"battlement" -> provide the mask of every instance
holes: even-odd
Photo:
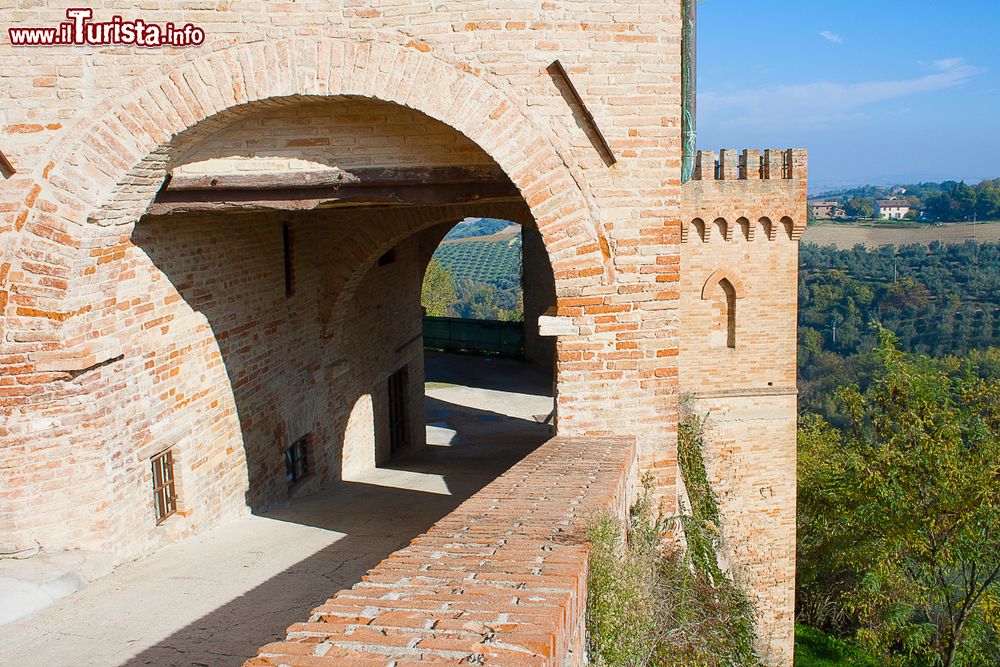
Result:
[[[807,180],[808,158],[806,149],[787,149],[743,150],[723,149],[717,154],[713,151],[698,151],[692,179],[696,181],[773,180]]]
[[[807,219],[807,151],[800,149],[737,150],[724,149],[717,154],[713,151],[698,151],[693,178],[682,186],[682,204],[681,243],[688,243],[694,236],[707,243],[715,238],[726,241],[766,239],[772,241],[785,237],[797,242],[805,228]],[[690,233],[690,228],[697,229],[697,236]]]

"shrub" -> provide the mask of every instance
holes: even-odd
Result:
[[[880,662],[864,652],[852,642],[841,640],[804,625],[796,625],[795,634],[795,667],[882,667]]]
[[[747,595],[720,570],[716,554],[719,545],[718,508],[705,474],[701,456],[702,424],[692,416],[686,416],[680,433],[679,459],[692,504],[690,516],[665,518],[654,510],[651,477],[643,479],[643,493],[631,509],[627,523],[611,515],[600,515],[588,528],[592,544],[587,619],[590,659],[594,664],[615,667],[674,666],[697,667],[752,667],[760,664],[755,652],[754,609]],[[661,537],[679,518],[689,545],[686,554],[672,544],[664,544]]]

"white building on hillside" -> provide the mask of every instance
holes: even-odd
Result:
[[[876,208],[875,213],[877,218],[884,220],[900,220],[904,218],[910,210],[910,204],[904,199],[891,198],[884,200],[876,200]]]

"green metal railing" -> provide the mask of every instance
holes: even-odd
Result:
[[[423,320],[423,337],[425,349],[440,350],[451,352],[467,352],[491,354],[509,357],[521,357],[524,353],[524,334],[522,322],[509,322],[425,316]]]

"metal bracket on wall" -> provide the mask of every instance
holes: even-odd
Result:
[[[569,99],[566,100],[581,113],[589,131],[588,135],[605,162],[609,167],[617,163],[617,159],[603,134],[599,128],[593,115],[586,105],[561,62],[557,59],[546,69],[564,94],[568,93]],[[560,82],[564,85],[559,86]]]

